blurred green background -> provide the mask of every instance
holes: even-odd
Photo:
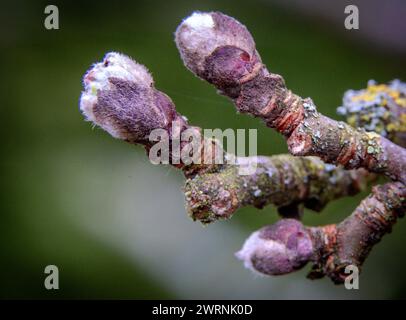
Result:
[[[258,152],[267,155],[288,152],[283,139],[255,119],[238,115],[228,100],[217,95],[212,87],[194,77],[182,64],[173,40],[173,33],[181,20],[195,10],[218,10],[235,17],[248,26],[256,40],[258,50],[269,69],[284,76],[289,87],[302,97],[311,96],[322,113],[336,118],[335,108],[340,105],[344,90],[364,88],[369,79],[385,82],[395,78],[406,80],[405,56],[406,30],[399,17],[406,17],[405,2],[390,0],[383,10],[376,1],[352,1],[347,3],[358,4],[360,12],[360,30],[344,30],[344,0],[329,7],[328,1],[177,1],[18,1],[2,2],[0,17],[1,97],[2,191],[0,233],[0,298],[254,298],[259,299],[312,298],[406,298],[405,222],[401,220],[373,251],[364,266],[359,290],[349,290],[334,285],[327,279],[312,281],[305,278],[308,267],[294,274],[281,277],[259,277],[246,270],[233,256],[251,232],[278,219],[275,208],[267,207],[261,211],[250,208],[241,209],[231,220],[203,227],[188,218],[183,207],[182,174],[172,168],[150,164],[143,150],[111,138],[108,134],[84,121],[78,110],[82,76],[92,63],[101,60],[106,52],[114,50],[130,55],[149,68],[155,79],[157,88],[172,96],[179,112],[187,116],[191,123],[206,128],[258,128]],[[306,212],[304,223],[312,225],[340,222],[366,194],[334,201],[320,214]],[[59,267],[61,289],[48,291],[44,287],[44,267],[50,263]],[[44,29],[44,9],[50,3],[59,7],[60,30]]]

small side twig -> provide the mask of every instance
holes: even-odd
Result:
[[[348,274],[345,273],[345,266],[352,265],[360,268],[374,245],[379,242],[384,235],[389,232],[397,219],[405,214],[406,206],[406,190],[400,182],[393,182],[380,186],[374,187],[371,195],[362,202],[349,217],[337,225],[330,225],[322,227],[304,227],[299,221],[290,219],[283,219],[272,225],[264,227],[250,236],[240,251],[236,254],[238,258],[244,261],[246,267],[258,272],[269,275],[285,274],[300,269],[309,262],[313,262],[313,268],[309,274],[310,278],[330,277],[336,283],[343,283]]]

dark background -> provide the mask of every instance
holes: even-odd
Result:
[[[312,281],[305,278],[308,268],[291,275],[270,278],[253,275],[233,256],[251,232],[278,219],[274,207],[268,207],[261,211],[250,208],[241,209],[232,220],[203,227],[188,218],[183,207],[182,174],[172,168],[150,164],[143,150],[111,138],[108,134],[84,121],[78,110],[82,76],[92,63],[101,60],[106,52],[114,50],[127,54],[148,67],[154,76],[157,87],[171,96],[180,112],[188,117],[191,123],[206,128],[258,128],[258,152],[267,155],[287,152],[284,140],[257,120],[238,115],[229,100],[217,95],[212,87],[196,78],[184,68],[173,40],[173,34],[180,21],[195,10],[208,11],[218,10],[235,17],[247,26],[256,40],[258,50],[269,69],[284,76],[289,88],[303,97],[311,96],[323,114],[337,118],[335,111],[346,89],[362,89],[370,78],[383,83],[395,78],[406,80],[406,3],[401,1],[288,1],[115,1],[19,1],[1,2],[0,22],[1,114],[1,172],[2,192],[0,230],[0,298],[255,298],[259,299],[292,298],[406,298],[405,222],[401,220],[373,251],[364,266],[358,291],[335,286],[327,279]],[[307,225],[334,223],[348,216],[365,194],[334,201],[320,215],[307,211],[304,220]],[[43,287],[45,265],[58,265],[60,274],[60,290],[48,291]],[[357,4],[360,12],[360,31],[344,29],[345,4]],[[44,9],[50,3],[59,7],[60,30],[44,29]]]

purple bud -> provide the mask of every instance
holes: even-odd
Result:
[[[170,98],[154,88],[152,78],[147,69],[130,58],[122,54],[111,52],[106,55],[102,62],[95,64],[85,75],[83,80],[84,88],[80,100],[80,109],[87,119],[107,131],[114,137],[132,142],[139,142],[147,140],[151,131],[158,128],[167,128],[178,115]]]
[[[253,66],[260,60],[258,53],[256,52],[254,40],[246,27],[233,18],[218,12],[203,13],[201,12],[195,12],[181,23],[177,29],[175,36],[175,40],[183,60],[187,68],[200,77],[221,86],[222,82],[235,82],[252,71]]]
[[[272,225],[266,226],[251,235],[244,244],[242,249],[236,253],[237,258],[244,262],[245,267],[263,274],[270,275],[279,275],[289,273],[302,268],[313,257],[313,245],[312,240],[308,232],[301,222],[294,219],[283,219]]]

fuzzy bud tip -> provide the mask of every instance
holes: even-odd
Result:
[[[83,79],[84,90],[81,95],[80,102],[80,109],[87,120],[92,122],[111,134],[113,137],[132,142],[138,142],[145,141],[152,130],[159,128],[166,128],[177,115],[173,104],[169,97],[154,88],[153,78],[145,67],[137,63],[127,56],[116,52],[107,53],[102,62],[94,64],[87,72]]]
[[[208,80],[205,74],[207,71],[207,59],[217,50],[227,47],[232,47],[238,50],[238,54],[245,61],[255,57],[254,61],[260,59],[255,48],[255,44],[253,39],[246,27],[233,18],[218,12],[211,12],[207,13],[199,12],[195,12],[183,21],[177,29],[175,36],[175,40],[183,60],[187,68],[200,77]]]
[[[300,222],[294,219],[283,219],[272,225],[266,226],[251,235],[246,241],[240,251],[236,253],[236,257],[244,262],[245,267],[262,274],[271,275],[280,275],[290,273],[303,267],[313,256],[313,246],[311,238],[308,232]]]

